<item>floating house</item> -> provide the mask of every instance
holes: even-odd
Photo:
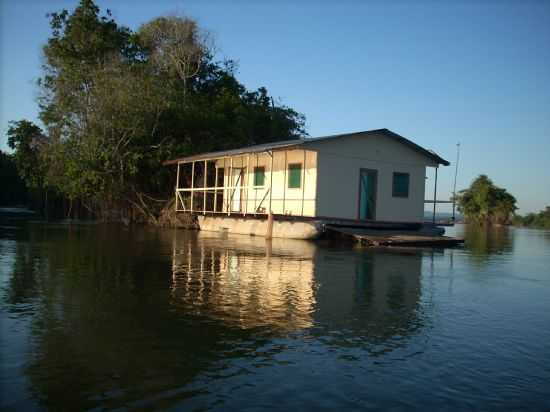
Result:
[[[199,214],[199,224],[202,230],[225,230],[235,233],[294,238],[308,238],[317,236],[322,225],[344,222],[348,225],[405,224],[421,225],[424,217],[426,167],[436,168],[450,164],[438,155],[387,129],[377,129],[368,131],[315,138],[296,139],[196,155],[167,161],[165,165],[177,165],[176,211]],[[269,215],[274,219],[265,219]]]

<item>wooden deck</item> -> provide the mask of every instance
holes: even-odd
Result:
[[[464,243],[463,239],[439,235],[430,228],[426,230],[405,231],[385,230],[373,230],[371,229],[331,226],[330,225],[325,227],[330,236],[352,241],[357,242],[365,246],[382,246],[411,247],[436,247],[440,248],[451,247]]]

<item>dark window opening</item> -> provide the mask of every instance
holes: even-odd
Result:
[[[409,198],[409,189],[410,177],[409,173],[393,172],[393,181],[392,196],[394,197]]]
[[[296,163],[294,164],[289,164],[288,167],[288,188],[300,188],[301,186],[301,181],[302,167],[301,163]]]
[[[254,186],[264,186],[265,182],[265,167],[261,166],[259,167],[255,167],[254,170]]]

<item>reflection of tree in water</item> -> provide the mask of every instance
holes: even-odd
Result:
[[[82,229],[34,231],[28,240],[18,243],[5,301],[11,307],[32,305],[32,342],[33,353],[28,360],[26,372],[36,398],[47,409],[79,410],[96,407],[116,408],[131,402],[157,397],[154,405],[176,403],[192,394],[183,387],[215,361],[232,356],[233,342],[247,340],[251,345],[250,351],[254,351],[254,341],[245,330],[228,328],[222,322],[206,322],[199,317],[174,311],[169,303],[170,287],[170,263],[164,241],[153,234],[140,231]]]
[[[486,262],[492,255],[512,252],[513,246],[513,241],[510,227],[504,226],[492,226],[488,225],[482,226],[471,224],[464,226],[464,230],[465,246],[468,250],[476,262],[481,263]]]
[[[321,251],[317,259],[316,272],[316,280],[323,285],[316,294],[318,304],[315,319],[321,327],[318,333],[331,338],[324,340],[330,345],[359,346],[374,354],[387,351],[404,344],[407,338],[416,332],[425,322],[419,310],[421,291],[420,279],[422,262],[422,252],[417,250],[367,250],[348,256],[339,256],[333,252]]]

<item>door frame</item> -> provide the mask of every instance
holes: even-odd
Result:
[[[376,220],[377,215],[378,197],[378,170],[369,168],[359,168],[358,190],[357,207],[357,220]],[[375,176],[374,192],[375,198],[375,205],[373,213],[373,219],[361,219],[361,200],[362,180],[361,182],[363,172],[369,172],[374,174]]]

